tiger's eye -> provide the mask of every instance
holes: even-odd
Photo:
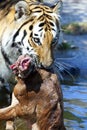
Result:
[[[40,42],[39,38],[34,38],[34,42],[39,43]]]
[[[41,45],[40,40],[41,39],[37,38],[34,37],[33,39],[34,43],[35,43],[39,45]]]

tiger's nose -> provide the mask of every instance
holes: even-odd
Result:
[[[51,68],[53,63],[53,60],[49,60],[51,61],[40,64],[45,68]]]
[[[54,63],[50,64],[49,66],[45,66],[41,65],[42,70],[43,69],[47,69],[46,70],[51,72],[54,73],[53,64]]]

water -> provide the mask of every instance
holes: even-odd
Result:
[[[79,36],[73,36],[67,35],[63,38],[71,42],[72,40],[73,42],[73,44],[79,47],[79,50],[75,53],[80,56],[79,57],[73,60],[72,58],[72,64],[73,64],[79,67],[81,72],[80,73],[80,78],[78,79],[78,83],[73,83],[67,82],[67,84],[62,84],[63,95],[64,99],[64,117],[65,125],[67,129],[68,130],[87,130],[87,62],[86,64],[87,58],[87,34],[82,36],[78,35]],[[63,0],[63,4],[62,19],[62,24],[66,24],[74,22],[87,22],[87,0]]]
[[[62,85],[63,92],[64,102],[64,119],[65,125],[67,129],[68,130],[87,130],[87,83],[81,83],[79,82],[78,84],[64,85]]]
[[[62,0],[63,2],[63,9],[61,13],[62,13],[62,21],[60,21],[64,24],[66,24],[74,22],[87,22],[87,12],[86,14],[87,10],[87,0]]]

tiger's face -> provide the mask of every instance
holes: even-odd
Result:
[[[53,29],[48,26],[52,26],[52,25],[50,25],[52,23],[47,24],[45,18],[43,21],[39,21],[36,19],[37,22],[34,23],[31,30],[32,30],[29,37],[29,44],[33,49],[34,53],[33,51],[33,54],[30,55],[33,57],[35,57],[36,65],[36,66],[41,67],[41,66],[44,67],[49,67],[53,62],[53,56],[52,52],[53,54],[53,49],[54,45],[53,40],[59,40],[57,39],[56,38],[57,33],[58,29],[57,31],[57,27],[58,26],[54,25],[53,26]],[[57,41],[54,42],[57,43]]]
[[[11,42],[11,50],[15,50],[15,52],[17,52],[15,49],[15,48],[19,50],[19,52],[18,56],[28,54],[32,59],[33,64],[37,67],[42,67],[47,68],[52,65],[53,61],[53,49],[56,43],[58,43],[59,34],[60,30],[60,25],[59,20],[57,16],[56,11],[58,8],[58,4],[60,3],[57,4],[53,7],[49,7],[46,5],[39,3],[28,3],[21,1],[15,7],[15,20],[16,24],[20,24],[20,25],[17,30],[13,32]],[[17,55],[16,53],[15,55]],[[9,41],[10,43],[10,40]]]

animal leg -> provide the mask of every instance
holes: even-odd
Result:
[[[18,101],[14,95],[14,92],[12,95],[12,101],[11,105],[5,108],[1,108],[0,111],[0,120],[8,120],[14,118],[16,115],[16,107],[18,107],[19,102]]]
[[[15,116],[16,118],[16,113],[17,115],[16,110],[18,107],[18,103],[19,103],[15,96],[14,97],[14,93],[12,96],[12,101],[11,105],[5,108],[0,109],[0,120],[8,120],[6,123],[6,130],[14,130],[14,123],[13,120]]]
[[[10,120],[6,122],[6,130],[15,130],[14,124],[13,120]]]
[[[38,123],[34,123],[32,126],[32,130],[40,130],[37,124]]]

